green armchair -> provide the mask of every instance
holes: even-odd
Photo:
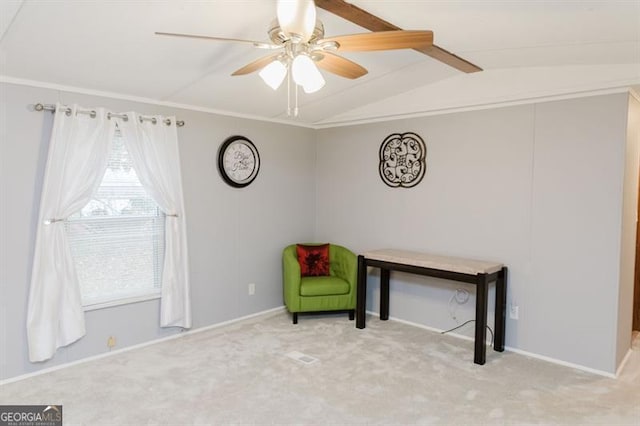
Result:
[[[300,267],[297,256],[296,243],[283,249],[283,274],[284,302],[289,312],[293,314],[293,323],[297,324],[299,312],[348,311],[350,320],[354,319],[356,303],[357,269],[357,258],[355,254],[346,248],[335,244],[329,244],[329,276],[313,276],[301,277]]]

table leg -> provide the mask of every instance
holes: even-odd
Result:
[[[501,271],[498,273],[498,277],[496,283],[495,306],[495,320],[494,318],[495,329],[494,350],[496,351],[503,352],[505,344],[506,309],[506,305],[507,281],[508,271],[507,267],[503,267]]]
[[[380,320],[388,320],[389,316],[389,292],[390,270],[388,269],[381,268],[380,283]]]
[[[488,278],[487,274],[478,274],[476,286],[477,287],[476,296],[475,344],[474,353],[474,363],[481,365],[485,365],[486,355],[486,334],[487,316],[488,294]]]
[[[358,255],[357,277],[356,310],[356,328],[361,329],[365,329],[366,303],[366,281],[367,277],[366,270],[366,263],[363,255]]]

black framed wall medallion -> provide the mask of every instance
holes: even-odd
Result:
[[[228,184],[233,187],[239,188],[247,186],[255,179],[259,171],[260,165],[260,159],[258,151],[254,144],[247,138],[243,136],[231,136],[224,141],[218,152],[218,169],[224,181]]]
[[[426,169],[426,147],[425,143],[419,135],[411,132],[405,133],[394,133],[385,138],[380,147],[379,156],[380,159],[379,168],[380,177],[386,185],[396,188],[396,187],[409,188],[416,186],[423,179]]]

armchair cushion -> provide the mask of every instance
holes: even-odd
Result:
[[[301,279],[300,288],[300,296],[318,296],[337,295],[348,294],[350,290],[350,284],[346,281],[340,278],[333,276],[321,276],[317,277],[307,277]]]
[[[330,276],[329,244],[313,245],[306,245],[298,244],[296,247],[297,256],[300,268],[301,277]]]

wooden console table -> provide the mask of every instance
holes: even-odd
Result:
[[[507,267],[502,264],[458,258],[439,256],[402,250],[383,249],[367,252],[358,256],[358,272],[356,318],[356,328],[365,329],[367,267],[377,267],[381,269],[380,282],[380,320],[389,320],[389,285],[390,271],[392,270],[475,284],[477,289],[476,295],[474,363],[482,365],[486,362],[486,336],[488,293],[488,284],[496,281],[495,308],[495,322],[494,351],[504,352],[506,311]]]

